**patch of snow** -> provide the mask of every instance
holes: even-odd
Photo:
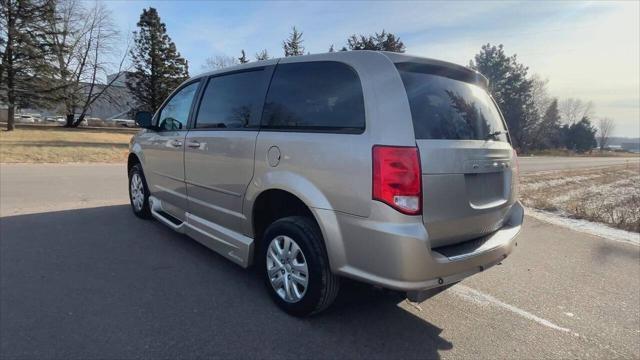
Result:
[[[551,198],[551,203],[560,209],[571,200],[580,200],[590,205],[586,207],[592,209],[596,209],[606,205],[615,205],[623,203],[635,196],[640,196],[640,189],[636,184],[633,178],[619,180],[605,184],[589,184],[576,189],[569,190],[558,196]]]
[[[539,179],[535,178],[531,180],[526,179],[522,181],[522,185],[529,191],[545,188],[561,186],[572,183],[578,183],[596,179],[604,176],[607,174],[599,173],[590,175],[562,177],[549,179]]]
[[[637,233],[613,228],[603,224],[592,222],[586,220],[569,218],[557,213],[533,209],[527,207],[525,211],[526,215],[530,216],[542,221],[568,228],[572,230],[581,232],[597,236],[611,240],[640,246],[640,233]]]

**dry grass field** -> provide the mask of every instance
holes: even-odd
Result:
[[[10,132],[0,130],[0,162],[7,163],[58,163],[81,162],[125,162],[128,151],[128,143],[132,136],[131,132],[85,129],[67,129],[60,127],[44,127],[34,128],[22,127]]]
[[[522,176],[520,180],[520,197],[524,204],[529,207],[553,212],[573,218],[583,219],[606,224],[613,227],[629,231],[640,232],[640,169],[635,165],[619,165],[604,168],[586,169],[577,169],[558,171],[545,171]]]

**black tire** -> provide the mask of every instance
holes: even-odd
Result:
[[[260,253],[261,259],[257,263],[263,276],[267,290],[275,303],[286,312],[291,315],[301,317],[316,314],[330,306],[337,296],[339,289],[339,277],[331,272],[328,259],[321,232],[315,221],[307,217],[299,216],[292,216],[277,220],[268,227],[264,234]],[[272,285],[267,270],[266,259],[271,241],[282,234],[294,240],[303,253],[307,263],[308,271],[308,285],[304,294],[298,302],[288,302],[281,298]]]
[[[140,164],[135,164],[130,170],[128,174],[128,186],[130,203],[133,213],[137,216],[144,219],[151,219],[152,217],[149,204],[149,195],[150,195],[146,180]],[[135,207],[132,195],[132,180],[134,177],[134,175],[138,175],[141,179],[144,192],[144,197],[143,204],[142,208],[138,209]]]

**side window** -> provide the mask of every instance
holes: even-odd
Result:
[[[324,62],[306,62],[277,65],[267,97],[262,123],[263,128],[300,130],[300,131],[361,132],[365,126],[365,115],[362,88],[358,75],[351,67],[343,63],[322,61]]]
[[[204,92],[196,119],[195,128],[233,129],[250,128],[257,128],[260,120],[260,114],[258,113],[261,109],[269,79],[267,77],[269,72],[262,69],[253,70],[214,77],[210,79]]]
[[[161,110],[158,117],[158,126],[161,131],[169,131],[186,130],[189,114],[194,97],[198,88],[199,82],[195,82],[188,85],[177,92]]]

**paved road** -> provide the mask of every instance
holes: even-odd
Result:
[[[272,305],[255,273],[240,268],[184,236],[178,235],[155,221],[143,221],[134,217],[127,206],[123,166],[0,166],[2,214],[0,221],[0,358],[234,358],[241,357],[264,358],[556,358],[560,357],[639,358],[640,354],[640,247],[598,238],[527,218],[515,253],[503,263],[415,307],[394,294],[347,282],[336,304],[325,314],[309,319],[295,319],[284,314]]]
[[[597,167],[622,164],[631,164],[635,163],[636,165],[640,163],[640,156],[631,158],[625,157],[519,157],[520,172],[527,173],[539,171],[584,168]]]
[[[104,164],[75,164],[61,165],[53,164],[25,165],[0,164],[0,217],[20,213],[38,213],[52,210],[73,209],[81,207],[89,207],[120,204],[127,202],[127,190],[126,165]]]

